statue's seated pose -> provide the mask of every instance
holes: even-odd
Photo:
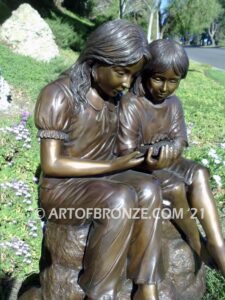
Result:
[[[174,208],[183,210],[183,218],[175,220],[178,226],[184,231],[191,246],[196,253],[203,258],[207,258],[207,251],[211,255],[221,272],[225,277],[225,245],[222,234],[218,215],[214,199],[209,186],[209,173],[207,169],[196,162],[186,159],[181,156],[184,147],[188,144],[187,139],[185,122],[180,100],[173,93],[178,87],[181,79],[185,78],[188,71],[189,63],[187,55],[182,46],[171,40],[156,40],[149,45],[149,52],[151,55],[151,60],[146,65],[142,73],[135,82],[132,91],[123,98],[120,103],[120,117],[118,149],[121,154],[126,154],[139,149],[141,152],[148,144],[148,152],[144,162],[138,169],[154,175],[160,180],[163,194],[163,198],[170,200]],[[190,208],[195,208],[197,211],[197,216],[205,232],[207,240],[206,249],[201,241],[200,235],[197,229],[195,222],[191,217]],[[153,155],[154,144],[159,142],[164,143],[158,156]]]
[[[94,31],[89,38],[85,48],[71,70],[43,89],[36,104],[35,115],[35,121],[41,141],[41,165],[43,173],[40,189],[40,197],[41,205],[45,210],[49,222],[79,226],[86,223],[91,223],[84,259],[84,269],[78,281],[88,299],[114,299],[121,273],[128,258],[127,276],[139,286],[134,299],[142,300],[146,299],[151,300],[158,299],[156,285],[160,277],[159,266],[161,235],[161,220],[153,217],[143,220],[135,220],[125,216],[117,218],[95,218],[93,214],[76,219],[73,209],[116,209],[118,213],[135,208],[145,208],[149,217],[155,209],[160,209],[162,200],[158,181],[151,175],[133,171],[123,171],[138,165],[143,162],[143,158],[137,158],[138,152],[117,158],[114,154],[118,128],[118,94],[130,86],[137,73],[141,71],[145,62],[149,57],[145,35],[139,27],[126,21],[116,20],[104,24]],[[60,215],[61,208],[66,209],[66,214]],[[56,208],[58,218],[51,212]]]

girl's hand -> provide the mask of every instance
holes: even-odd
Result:
[[[133,168],[134,167],[139,165],[144,161],[144,157],[140,157],[140,152],[138,151],[136,151],[131,153],[117,158],[110,162],[110,164],[109,171],[111,172],[116,171]]]
[[[162,169],[168,167],[176,160],[178,156],[178,152],[176,147],[174,146],[166,145],[161,147],[159,158],[156,158],[152,157],[153,151],[153,147],[150,147],[147,154],[146,162],[149,167],[153,170]]]

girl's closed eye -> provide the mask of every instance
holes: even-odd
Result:
[[[115,72],[117,73],[117,75],[121,76],[125,75],[125,73],[120,71]]]
[[[125,71],[122,69],[113,68],[114,71],[117,75],[121,76],[125,75]]]
[[[171,83],[174,84],[180,83],[178,82],[181,80],[177,79],[172,79],[168,81]]]
[[[162,80],[162,78],[158,77],[153,77],[152,79],[157,82],[161,82]]]

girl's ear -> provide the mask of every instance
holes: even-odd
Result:
[[[97,82],[97,74],[96,69],[97,71],[98,64],[94,64],[92,67],[91,71],[91,75],[94,82]]]

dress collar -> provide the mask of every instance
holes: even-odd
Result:
[[[107,101],[104,101],[98,94],[94,89],[90,88],[86,95],[87,102],[97,111],[101,111],[104,107],[105,106],[107,106],[110,111],[115,111],[116,107],[114,104]]]

